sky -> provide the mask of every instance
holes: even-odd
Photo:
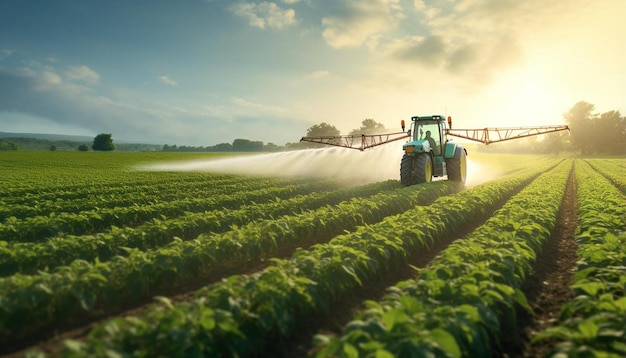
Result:
[[[400,130],[400,121],[415,115],[452,115],[454,128],[472,128],[564,124],[563,114],[581,100],[595,105],[597,113],[617,110],[626,114],[626,0],[278,0],[266,1],[188,0],[106,0],[0,0],[0,132],[16,132],[88,135],[111,133],[114,140],[156,144],[209,146],[241,138],[280,145],[298,141],[312,125],[327,122],[345,133],[360,126],[364,119],[371,118],[395,132]]]

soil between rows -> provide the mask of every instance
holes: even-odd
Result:
[[[576,186],[573,169],[569,176],[556,224],[549,242],[544,245],[543,250],[538,256],[532,271],[527,277],[522,289],[533,311],[533,315],[518,306],[517,313],[518,325],[514,327],[502,327],[501,338],[501,349],[494,349],[493,357],[530,358],[547,356],[553,347],[553,342],[547,340],[531,343],[532,336],[537,333],[553,325],[558,318],[561,306],[574,297],[570,287],[577,260],[577,246],[575,240],[575,232],[577,225],[577,213]]]
[[[570,288],[578,259],[575,235],[577,224],[577,188],[573,169],[569,177],[565,193],[560,210],[556,227],[551,240],[546,246],[542,254],[538,257],[533,274],[529,276],[523,289],[534,312],[534,317],[526,316],[528,320],[519,336],[523,347],[513,352],[507,352],[509,357],[544,357],[553,349],[553,341],[541,341],[534,344],[530,341],[534,334],[554,325],[559,316],[561,307],[574,296],[573,292]]]

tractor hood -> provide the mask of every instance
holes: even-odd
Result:
[[[420,140],[410,141],[403,145],[403,149],[407,154],[414,153],[422,153],[431,151],[431,149],[429,141],[425,139]]]

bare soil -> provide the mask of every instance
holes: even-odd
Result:
[[[542,341],[532,344],[531,340],[535,333],[542,331],[554,324],[558,318],[561,306],[568,301],[573,298],[573,292],[569,287],[576,267],[577,255],[577,245],[575,241],[575,232],[577,223],[576,184],[573,170],[569,178],[561,206],[557,223],[550,241],[544,246],[543,251],[538,257],[534,265],[532,273],[528,276],[522,289],[526,295],[534,314],[532,315],[522,309],[518,309],[518,327],[505,327],[502,331],[501,339],[502,351],[494,351],[494,356],[503,357],[546,357],[553,348],[553,343],[549,341]]]

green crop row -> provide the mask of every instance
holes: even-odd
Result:
[[[575,293],[575,297],[561,308],[558,325],[537,334],[533,340],[549,339],[558,343],[551,355],[555,356],[586,357],[626,357],[626,198],[603,177],[590,168],[588,164],[578,162],[576,173],[578,188],[578,203],[579,207],[577,235],[579,263],[571,287]]]
[[[146,221],[158,218],[181,215],[187,212],[196,212],[222,208],[235,208],[259,200],[266,200],[273,197],[286,198],[305,193],[330,189],[329,182],[319,182],[309,184],[274,186],[262,189],[252,187],[249,191],[245,184],[241,185],[241,190],[234,193],[222,194],[207,198],[185,198],[171,202],[164,202],[152,205],[132,205],[125,207],[99,209],[75,213],[61,213],[48,216],[38,216],[21,220],[10,218],[0,225],[0,240],[16,242],[40,241],[63,233],[68,234],[83,234],[95,232],[115,226],[134,226]]]
[[[10,243],[0,247],[0,276],[6,276],[19,272],[23,274],[67,264],[77,259],[92,261],[97,258],[101,263],[116,255],[126,255],[125,248],[136,248],[141,250],[154,249],[173,241],[175,237],[185,240],[193,239],[202,233],[227,231],[232,225],[241,225],[263,218],[270,218],[315,209],[327,205],[335,205],[350,198],[363,197],[398,188],[400,183],[391,180],[352,188],[313,193],[282,200],[276,197],[274,193],[265,191],[269,195],[264,199],[257,196],[255,199],[263,204],[250,204],[237,209],[214,210],[196,213],[187,213],[183,216],[164,220],[154,219],[136,227],[114,228],[109,232],[90,235],[76,236],[71,235],[52,238],[43,243]]]
[[[626,194],[626,159],[590,159],[585,161],[592,166],[595,170],[599,172],[606,177],[620,190],[622,194]]]
[[[11,153],[5,152],[0,153],[0,176],[8,185],[0,187],[0,198],[11,197],[37,196],[37,193],[46,193],[53,199],[56,192],[75,192],[85,190],[98,189],[103,190],[114,189],[121,185],[132,184],[140,185],[145,182],[157,181],[163,184],[170,182],[203,180],[207,177],[207,173],[179,172],[154,172],[131,170],[133,166],[157,161],[202,159],[206,160],[224,156],[210,154],[198,155],[190,154],[169,155],[165,153],[124,153],[120,152],[112,153],[81,153],[63,152],[49,153],[34,151],[19,151]]]
[[[504,200],[531,181],[538,173],[526,174],[493,182],[438,199],[429,206],[412,208],[399,215],[387,217],[378,224],[358,228],[357,232],[340,235],[323,245],[315,245],[308,250],[298,250],[290,260],[274,260],[275,265],[253,275],[236,275],[198,291],[195,300],[172,304],[166,299],[160,299],[165,305],[151,307],[144,317],[118,318],[101,325],[92,331],[86,343],[69,341],[64,356],[75,356],[113,354],[145,356],[163,355],[234,356],[261,354],[273,344],[292,334],[296,320],[324,312],[335,300],[361,285],[381,275],[406,266],[408,255],[417,250],[424,250],[437,241],[453,234],[463,226],[477,220],[482,220]]]
[[[124,206],[156,204],[162,202],[179,200],[185,197],[204,198],[212,195],[228,193],[241,190],[242,185],[250,186],[249,190],[255,190],[279,185],[276,180],[257,180],[251,181],[247,178],[231,179],[217,177],[206,177],[203,181],[183,182],[174,182],[163,184],[155,180],[144,182],[139,185],[120,184],[116,189],[93,190],[87,193],[71,192],[69,196],[65,193],[55,193],[53,198],[28,197],[20,199],[19,203],[9,203],[16,198],[5,198],[0,209],[0,222],[12,217],[19,219],[37,216],[56,214],[63,212],[76,213],[83,211]]]
[[[227,175],[188,173],[162,173],[158,175],[142,173],[133,173],[133,177],[128,177],[116,171],[113,177],[118,179],[113,182],[105,182],[99,177],[87,177],[79,184],[60,183],[56,185],[42,179],[40,183],[34,183],[27,186],[16,186],[16,182],[0,191],[3,205],[26,204],[33,202],[39,202],[54,201],[58,199],[79,199],[91,196],[124,194],[135,189],[152,193],[157,195],[162,192],[169,192],[180,187],[191,187],[207,185],[214,181],[221,182],[240,182],[247,179],[240,176]],[[279,182],[275,179],[263,179],[263,181],[270,181]],[[96,175],[102,176],[102,172]]]
[[[290,246],[294,247],[324,241],[341,232],[364,224],[379,221],[388,215],[409,209],[420,203],[429,202],[441,195],[459,189],[457,183],[443,182],[428,186],[407,188],[380,193],[370,198],[353,199],[333,207],[328,206],[312,211],[252,223],[221,234],[200,235],[195,240],[183,241],[175,238],[173,242],[156,250],[142,251],[135,249],[127,249],[127,257],[117,256],[106,262],[89,263],[78,259],[67,266],[56,267],[51,273],[43,272],[37,275],[29,276],[18,274],[0,279],[0,290],[4,295],[0,299],[0,337],[25,331],[48,324],[83,319],[123,304],[127,305],[154,294],[158,289],[195,281],[229,270],[239,270],[251,261],[256,262]]]
[[[521,288],[524,278],[542,245],[549,240],[554,227],[572,164],[569,160],[550,172],[544,174],[511,199],[484,224],[465,238],[452,243],[428,268],[419,270],[416,279],[404,281],[391,288],[381,302],[367,301],[366,308],[347,326],[339,337],[317,336],[317,357],[377,357],[410,356],[417,351],[423,357],[491,357],[491,348],[498,345],[502,322],[515,325],[517,305],[530,310]]]

